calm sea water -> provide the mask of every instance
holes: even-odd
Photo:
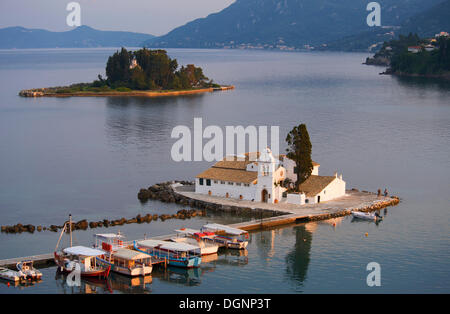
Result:
[[[403,199],[399,206],[388,208],[385,219],[379,224],[352,221],[349,216],[334,222],[311,223],[252,233],[247,253],[240,255],[226,251],[197,270],[156,271],[144,283],[114,275],[108,282],[94,283],[84,282],[81,288],[68,288],[57,275],[55,267],[43,269],[44,280],[31,286],[8,287],[0,281],[0,293],[148,292],[153,293],[232,293],[409,292],[413,293],[450,292],[450,193],[450,87],[445,83],[433,81],[405,80],[377,74],[384,69],[360,64],[367,55],[347,53],[292,53],[227,50],[168,50],[181,64],[194,63],[203,67],[206,75],[221,83],[232,83],[237,87],[233,91],[174,98],[21,98],[16,95],[20,89],[61,85],[92,80],[104,72],[104,66],[113,49],[0,51],[0,224],[31,223],[37,225],[61,224],[71,212],[76,220],[130,217],[148,213],[173,213],[183,207],[155,202],[141,204],[136,196],[139,189],[158,182],[174,179],[191,179],[210,164],[205,162],[175,163],[170,158],[172,128],[178,124],[193,128],[193,117],[203,117],[203,125],[280,125],[280,141],[294,125],[306,122],[313,145],[313,159],[321,163],[320,174],[328,175],[341,171],[348,186],[371,191],[386,188]],[[52,252],[59,235],[49,232],[30,234],[0,234],[0,258],[5,258]],[[176,228],[184,226],[197,227],[208,221],[227,223],[240,221],[246,218],[208,213],[208,217],[129,225],[120,228],[130,239],[170,233]],[[381,287],[368,287],[366,265],[374,261],[381,265]],[[76,231],[75,238],[81,244],[90,244],[94,232],[115,231],[119,228]]]

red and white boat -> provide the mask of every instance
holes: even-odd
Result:
[[[214,223],[210,224],[206,224],[201,228],[201,232],[204,233],[215,234],[209,236],[220,246],[232,249],[244,249],[247,247],[249,238],[249,233],[245,230],[234,228],[224,225]]]
[[[73,271],[79,270],[82,277],[89,277],[108,278],[111,267],[97,264],[97,257],[104,257],[105,252],[100,250],[82,246],[72,246],[72,218],[69,214],[69,221],[65,223],[55,248],[54,255],[54,260],[59,270],[65,273],[70,273]],[[59,244],[63,235],[68,229],[70,236],[70,246],[59,252],[58,249]]]
[[[61,252],[54,252],[54,257],[55,263],[59,266],[59,270],[66,273],[70,273],[79,268],[81,277],[95,277],[108,278],[111,266],[105,266],[97,263],[97,257],[100,257],[104,255],[103,251],[82,246],[74,246],[63,249]]]
[[[218,244],[214,242],[212,237],[213,233],[203,233],[198,230],[186,228],[175,230],[176,234],[177,232],[177,237],[171,238],[170,241],[181,243],[185,243],[199,247],[202,256],[213,254],[215,254],[218,252],[219,246]]]

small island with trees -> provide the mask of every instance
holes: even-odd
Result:
[[[371,58],[367,58],[365,64],[371,65],[389,66],[383,74],[389,74],[401,76],[412,76],[450,79],[450,39],[449,34],[445,32],[441,32],[432,38],[421,38],[415,34],[410,34],[407,36],[400,35],[398,39],[385,42],[380,50]]]
[[[20,91],[19,95],[26,97],[51,96],[58,97],[81,96],[144,96],[148,97],[165,96],[174,96],[231,89],[235,86],[222,86],[213,82],[205,76],[202,69],[192,64],[179,67],[177,60],[170,58],[165,50],[151,50],[144,48],[133,52],[123,48],[108,58],[105,71],[106,79],[100,75],[91,83],[79,83],[68,86],[41,88],[25,90]]]

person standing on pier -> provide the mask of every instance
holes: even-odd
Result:
[[[388,191],[386,187],[384,191],[384,196],[387,197],[388,195]]]

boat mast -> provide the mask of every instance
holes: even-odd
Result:
[[[69,214],[69,222],[70,238],[70,247],[74,246],[72,244],[72,216],[73,215]]]

